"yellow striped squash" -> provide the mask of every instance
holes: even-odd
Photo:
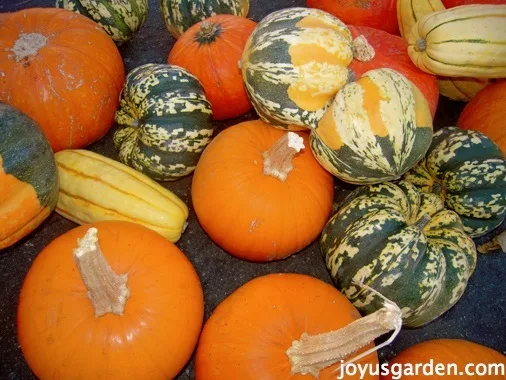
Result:
[[[177,196],[148,177],[125,165],[96,153],[85,150],[64,150],[55,154],[60,178],[60,190],[56,211],[62,216],[79,224],[85,224],[105,220],[120,220],[134,222],[145,226],[159,233],[174,243],[179,239],[184,229],[188,215],[188,208]]]
[[[440,94],[453,100],[467,102],[473,98],[477,93],[490,84],[493,80],[486,78],[471,78],[459,77],[455,78],[449,77],[438,77],[438,86]]]
[[[415,25],[418,20],[431,13],[444,10],[446,9],[441,0],[397,0],[397,16],[400,32],[402,37],[407,39],[413,26]]]
[[[453,77],[470,77],[493,78],[506,77],[506,5],[466,5],[428,14],[418,21],[413,27],[408,39],[408,53],[414,64],[422,70],[432,74]]]

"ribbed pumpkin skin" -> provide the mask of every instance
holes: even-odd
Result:
[[[161,11],[167,27],[172,36],[177,39],[188,29],[193,25],[209,17],[221,14],[230,14],[243,17],[247,16],[249,9],[249,0],[161,0]]]
[[[486,87],[491,83],[491,80],[487,78],[471,78],[459,77],[455,78],[449,77],[444,77],[440,76],[438,79],[438,86],[440,94],[448,98],[453,100],[466,102],[470,100],[480,91]]]
[[[411,30],[408,40],[409,45],[408,53],[415,65],[424,71],[441,76],[460,77],[495,78],[506,77],[506,22],[504,22],[506,15],[506,5],[469,5],[449,9],[429,14],[420,19]]]
[[[402,181],[395,184],[390,182],[358,188],[345,199],[338,212],[332,217],[323,231],[320,244],[326,264],[336,285],[361,312],[368,314],[381,308],[383,300],[362,289],[355,282],[361,282],[371,287],[398,305],[403,312],[403,324],[409,327],[421,326],[437,318],[453,306],[460,298],[475,267],[476,261],[476,251],[474,243],[465,233],[459,217],[455,212],[445,209],[442,200],[434,194],[419,192],[413,184]],[[417,225],[425,215],[431,218],[422,229]]]
[[[481,132],[460,129],[453,127],[447,127],[438,131],[435,135],[425,158],[412,170],[405,175],[405,179],[414,184],[424,191],[437,193],[445,201],[446,207],[455,211],[460,215],[466,231],[471,237],[479,237],[490,231],[502,223],[506,214],[506,162],[500,149],[494,142]]]
[[[62,216],[79,224],[84,224],[107,220],[120,220],[140,224],[157,232],[172,242],[176,242],[184,230],[188,212],[187,206],[174,194],[146,176],[118,162],[88,150],[65,150],[56,154],[56,158],[60,180],[60,193],[56,210]]]
[[[351,183],[360,184],[378,183],[398,178],[422,159],[431,143],[432,135],[432,118],[427,101],[418,88],[403,76],[391,69],[375,69],[367,72],[358,80],[347,85],[339,91],[333,103],[310,136],[311,149],[321,165],[341,180]]]
[[[148,0],[123,0],[119,1],[103,0],[56,0],[56,7],[73,11],[89,18],[101,25],[116,43],[121,44],[130,39],[146,20],[148,12]]]
[[[31,232],[44,221],[56,205],[58,194],[58,178],[54,156],[49,143],[36,123],[19,111],[5,104],[0,103],[0,242],[0,250],[15,243]]]
[[[302,8],[289,8],[271,13],[260,22],[250,37],[244,50],[241,66],[246,89],[256,111],[263,120],[279,128],[296,130],[315,127],[337,92],[350,78],[348,67],[353,58],[351,33],[344,23],[327,13],[316,9]]]
[[[158,64],[147,64],[136,68],[128,74],[121,96],[119,109],[116,113],[115,120],[118,126],[113,139],[120,161],[156,180],[164,181],[177,179],[190,173],[194,170],[202,151],[210,141],[214,131],[211,106],[199,81],[187,71],[177,66]]]

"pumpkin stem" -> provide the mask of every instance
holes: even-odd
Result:
[[[502,233],[496,236],[490,241],[486,243],[481,245],[477,248],[478,252],[483,253],[489,253],[493,251],[501,250],[506,253],[506,231],[503,231]]]
[[[354,58],[362,62],[367,62],[373,59],[375,55],[375,51],[373,47],[369,44],[366,38],[362,34],[353,40],[352,45]]]
[[[38,53],[39,49],[46,45],[48,38],[40,33],[20,33],[19,36],[11,50],[15,55],[15,62],[20,62],[21,61],[29,56],[35,55]]]
[[[78,267],[83,280],[88,290],[88,296],[92,303],[95,310],[95,316],[98,317],[108,313],[113,313],[119,315],[123,314],[126,301],[130,294],[127,284],[128,274],[119,275],[114,272],[107,262],[98,243],[97,228],[90,228],[82,239],[78,239],[78,247],[74,251],[74,258]]]
[[[208,44],[214,42],[218,36],[222,33],[222,28],[220,24],[214,23],[207,21],[203,21],[200,25],[200,30],[196,33],[194,38],[197,43],[202,44]]]
[[[423,231],[427,224],[430,222],[431,218],[428,214],[424,214],[416,221],[415,226],[419,228],[420,231]]]
[[[415,51],[419,52],[423,52],[425,51],[427,46],[426,45],[426,40],[422,38],[421,38],[417,40],[416,43],[414,47]]]
[[[289,172],[293,169],[292,160],[295,154],[304,148],[303,138],[293,132],[289,132],[284,135],[268,150],[262,153],[263,161],[263,174],[271,176],[278,179],[283,182],[285,181]]]

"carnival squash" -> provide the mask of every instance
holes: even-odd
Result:
[[[56,7],[67,9],[83,15],[100,24],[116,43],[121,44],[130,39],[146,21],[148,10],[148,0],[124,0],[120,1],[100,0],[88,1],[90,0],[56,0]]]
[[[221,380],[228,379],[255,380],[259,379],[282,380],[299,380],[317,378],[321,380],[341,379],[352,380],[364,379],[373,380],[380,378],[366,371],[365,376],[342,376],[339,361],[358,356],[357,346],[369,348],[368,344],[377,336],[400,326],[400,310],[394,305],[389,305],[375,316],[382,314],[387,328],[366,338],[366,330],[379,323],[372,315],[361,319],[359,313],[343,295],[330,285],[316,278],[306,275],[286,273],[261,276],[246,283],[220,303],[205,324],[198,344],[195,362],[196,380]],[[360,363],[365,366],[378,366],[377,354],[373,352],[362,359]]]
[[[335,215],[330,220],[323,231],[320,243],[324,259],[336,286],[363,313],[370,313],[382,308],[383,298],[365,291],[363,287],[356,286],[357,281],[367,285],[398,305],[403,313],[403,321],[406,326],[415,327],[429,323],[452,307],[460,298],[475,267],[476,261],[476,249],[473,241],[466,235],[458,214],[444,208],[444,203],[437,195],[418,191],[415,186],[407,182],[399,181],[359,187],[346,198]]]
[[[329,217],[333,198],[333,177],[323,169],[313,157],[309,148],[307,136],[274,128],[259,120],[240,123],[226,129],[219,134],[205,150],[194,174],[192,186],[192,199],[195,212],[202,227],[215,243],[234,256],[251,261],[270,261],[284,258],[304,248],[318,236]]]
[[[482,236],[502,223],[506,215],[506,162],[503,154],[498,146],[494,142],[481,132],[460,129],[453,127],[447,127],[438,131],[435,135],[425,158],[415,167],[405,175],[405,179],[411,182],[424,191],[436,193],[444,200],[446,207],[455,211],[460,215],[466,232],[472,237]]]
[[[368,71],[358,80],[348,84],[339,91],[332,104],[310,136],[311,149],[321,165],[337,177],[346,182],[358,184],[378,183],[398,178],[416,164],[424,155],[430,145],[432,136],[432,118],[427,101],[418,88],[399,73],[391,69],[378,69]]]
[[[345,23],[350,25],[371,27],[385,31],[391,34],[398,35],[399,31],[396,15],[396,4],[397,0],[363,0],[359,1],[353,0],[307,0],[307,6],[323,10],[333,15],[341,20]]]
[[[413,374],[409,376],[410,379],[417,380],[422,380],[439,379],[442,377],[449,380],[473,380],[481,377],[488,380],[500,380],[504,379],[504,368],[506,365],[506,356],[495,350],[486,346],[462,339],[437,339],[422,342],[409,347],[397,355],[389,364],[389,375],[382,376],[382,380],[394,380],[392,368],[395,366],[406,369],[411,368]],[[420,368],[426,368],[437,364],[441,364],[439,372],[445,375],[443,377],[434,371],[432,375],[427,371],[423,372]],[[417,373],[414,370],[418,367]]]
[[[212,115],[211,106],[198,79],[180,67],[162,64],[146,64],[136,68],[129,73],[120,100],[120,107],[116,114],[115,119],[118,126],[113,139],[120,161],[156,180],[163,181],[174,180],[191,173],[194,169],[202,151],[210,141],[213,134]]]
[[[457,127],[468,130],[476,130],[482,132],[494,141],[502,151],[505,156],[506,154],[506,81],[502,81],[491,85],[479,92],[464,108],[457,121]]]
[[[5,102],[24,112],[40,126],[55,152],[67,148],[82,148],[103,137],[113,124],[114,113],[118,105],[118,98],[124,79],[123,61],[117,48],[111,38],[94,22],[85,17],[64,9],[48,8],[31,8],[12,13],[0,13],[0,65],[1,69],[0,82],[0,101]]]
[[[107,220],[123,220],[143,225],[157,232],[166,238],[173,242],[177,241],[184,230],[188,213],[188,207],[174,194],[146,176],[116,161],[87,150],[67,150],[56,153],[56,158],[60,180],[60,191],[56,211],[62,216],[79,224],[84,224]]]
[[[169,54],[168,63],[185,68],[202,83],[207,98],[212,105],[213,119],[218,120],[237,117],[249,111],[252,107],[245,89],[240,69],[237,64],[241,57],[246,41],[256,26],[254,21],[239,16],[227,15],[216,15],[196,24],[189,29],[179,38]]]
[[[316,9],[306,8],[288,8],[271,13],[259,23],[247,42],[240,64],[247,92],[260,118],[278,128],[295,130],[315,127],[339,89],[354,78],[348,67],[353,59],[370,60],[374,53],[371,47],[364,38],[352,40],[351,32],[343,22],[328,13]]]
[[[506,16],[506,5],[467,5],[428,14],[422,18],[414,25],[408,38],[409,47],[408,53],[415,65],[424,71],[441,76],[460,77],[495,78],[506,77],[506,24],[504,20]]]
[[[189,260],[177,247],[155,232],[137,224],[127,222],[111,221],[78,227],[56,238],[36,257],[22,285],[17,315],[18,339],[26,361],[36,376],[41,379],[97,379],[105,377],[111,379],[173,379],[187,362],[197,342],[203,319],[203,293],[198,276]]]
[[[22,113],[10,106],[0,103],[0,244],[0,249],[10,246],[31,232],[42,223],[56,206],[58,194],[58,179],[55,160],[49,143],[36,123]]]
[[[188,29],[193,25],[209,17],[221,14],[228,14],[246,17],[249,10],[249,0],[161,0],[161,9],[164,20],[167,27],[172,36],[177,39]]]

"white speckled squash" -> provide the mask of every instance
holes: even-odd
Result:
[[[154,179],[162,181],[173,180],[191,173],[195,168],[201,153],[210,141],[213,134],[212,115],[211,105],[205,96],[201,83],[186,70],[177,66],[162,64],[147,64],[136,68],[128,74],[120,99],[120,107],[114,116],[118,127],[114,135],[114,143],[121,161]]]
[[[56,0],[56,7],[67,9],[83,15],[91,19],[101,25],[118,45],[130,39],[146,21],[148,10],[148,0],[73,0]]]
[[[423,158],[432,141],[432,118],[427,101],[418,88],[398,72],[391,69],[384,68],[367,71],[360,79],[345,86],[339,91],[332,104],[310,136],[310,142],[313,153],[322,166],[341,180],[356,184],[371,184],[397,179]]]
[[[221,14],[229,14],[243,17],[247,16],[249,9],[249,0],[161,0],[161,11],[167,28],[173,37],[177,39],[180,36],[193,25],[209,17]]]

